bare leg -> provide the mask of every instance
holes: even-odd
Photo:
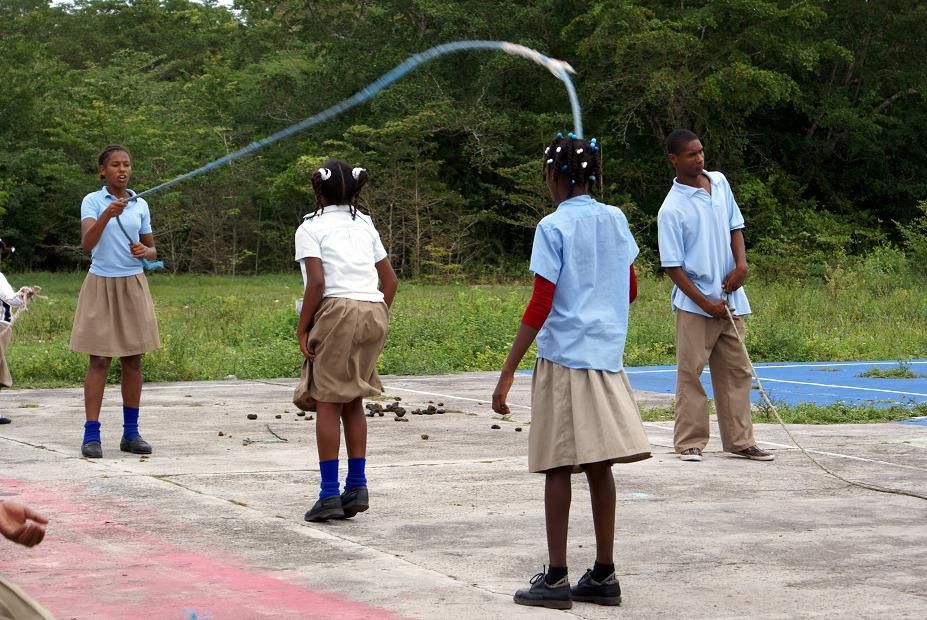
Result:
[[[613,564],[613,554],[615,527],[616,492],[610,462],[601,462],[583,466],[589,484],[593,517],[596,542],[596,561],[601,564]]]
[[[340,403],[331,403],[317,402],[317,409],[316,436],[319,461],[326,461],[339,459],[341,430],[341,416],[344,404]]]
[[[143,381],[141,367],[141,355],[134,355],[120,358],[121,364],[121,385],[123,404],[128,407],[135,408],[139,407]]]
[[[91,354],[85,380],[84,391],[86,421],[98,421],[99,419],[106,380],[111,361],[110,357],[95,356]]]
[[[358,398],[345,404],[344,403],[341,415],[344,425],[345,442],[349,459],[360,458],[365,458],[367,441],[367,427],[366,418],[363,411],[362,398]]]
[[[571,467],[561,467],[546,472],[545,497],[545,511],[547,536],[550,566],[567,567],[567,543],[571,497]]]

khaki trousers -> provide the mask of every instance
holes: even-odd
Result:
[[[752,386],[752,375],[748,360],[729,320],[722,320],[676,309],[676,334],[677,374],[675,408],[674,442],[675,452],[680,453],[689,448],[705,449],[709,439],[708,399],[699,379],[707,361],[710,368],[716,412],[724,451],[735,452],[755,445],[751,415],[750,394]],[[743,318],[735,317],[738,332],[743,336],[745,332]]]

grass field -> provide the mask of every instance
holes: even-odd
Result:
[[[293,303],[301,294],[301,279],[296,273],[255,277],[222,277],[154,274],[149,278],[159,320],[163,348],[145,357],[144,370],[146,381],[209,380],[234,375],[241,378],[297,377],[300,359],[294,336],[296,320]],[[917,278],[881,278],[850,274],[837,279],[797,283],[749,281],[747,289],[755,315],[748,320],[748,344],[755,361],[897,359],[927,356],[927,297],[923,293],[925,282]],[[379,366],[383,374],[426,374],[498,369],[504,360],[530,292],[529,286],[428,285],[402,282],[391,316],[390,336]],[[84,274],[6,274],[14,286],[40,284],[48,300],[37,300],[18,320],[8,358],[16,387],[80,385],[86,366],[86,356],[69,352],[68,341],[75,304]],[[668,299],[671,285],[667,278],[641,277],[639,299],[633,304],[625,360],[628,366],[674,363],[674,327]]]

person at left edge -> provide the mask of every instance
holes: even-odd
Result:
[[[143,354],[161,347],[153,304],[141,259],[153,260],[157,257],[148,203],[143,199],[131,199],[136,194],[127,187],[132,171],[132,159],[127,149],[119,145],[108,145],[100,154],[98,160],[99,175],[105,186],[84,197],[81,207],[81,235],[83,248],[91,253],[91,266],[80,291],[70,342],[70,350],[89,354],[89,363],[84,386],[86,420],[81,452],[86,458],[102,458],[102,448],[99,419],[106,379],[112,358],[120,358],[123,407],[123,431],[119,450],[139,454],[151,454],[152,448],[139,434],[138,423],[142,383],[141,363]],[[120,229],[119,221],[133,241],[129,242]]]
[[[23,307],[34,294],[33,289],[26,287],[20,288],[17,292],[13,289],[4,275],[0,272],[0,388],[7,388],[12,387],[12,379],[6,359],[6,352],[9,347],[12,335],[13,307]],[[10,418],[0,415],[0,424],[11,424]],[[0,248],[4,245],[0,240]]]

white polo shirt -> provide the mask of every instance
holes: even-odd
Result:
[[[712,300],[721,300],[723,279],[736,267],[731,246],[731,231],[744,228],[744,219],[732,193],[731,187],[722,173],[705,171],[711,185],[711,195],[703,189],[681,184],[675,180],[658,213],[658,239],[661,267],[681,267],[703,295]],[[674,286],[671,299],[673,308],[703,315],[710,316],[679,289]],[[729,305],[733,307],[733,314],[740,316],[752,312],[742,286],[729,295]]]
[[[305,287],[309,280],[303,259],[312,257],[321,259],[325,281],[324,297],[336,297],[373,302],[382,302],[384,298],[378,287],[380,281],[374,264],[387,257],[387,253],[369,216],[359,212],[352,218],[349,205],[330,205],[320,210],[318,214],[306,216],[295,234],[295,260],[300,263]]]

